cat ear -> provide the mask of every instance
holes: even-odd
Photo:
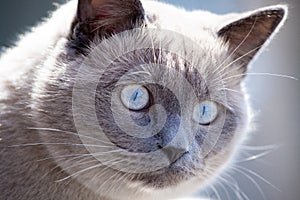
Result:
[[[106,36],[126,30],[134,28],[137,26],[142,24],[144,17],[144,11],[141,2],[138,0],[78,0],[78,6],[76,19],[73,25],[73,37],[88,37],[90,41],[93,37],[98,36],[102,37]]]
[[[249,14],[247,14],[222,28],[218,32],[218,36],[224,39],[229,45],[229,50],[232,55],[234,60],[246,68],[249,63],[259,51],[261,48],[279,28],[282,25],[286,18],[287,12],[287,7],[280,5],[278,6],[268,7],[253,12]]]

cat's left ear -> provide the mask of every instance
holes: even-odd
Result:
[[[247,13],[241,17],[231,22],[227,25],[222,27],[218,32],[218,36],[225,40],[229,45],[229,49],[232,56],[235,61],[243,66],[245,71],[248,64],[259,51],[263,45],[267,42],[282,25],[286,18],[287,14],[287,6],[281,5],[260,9],[250,13]]]

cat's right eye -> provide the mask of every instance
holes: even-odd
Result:
[[[143,109],[147,107],[149,105],[149,101],[150,99],[148,90],[144,87],[140,85],[128,85],[130,86],[125,86],[121,92],[121,99],[123,104],[129,109],[134,111],[138,111]]]

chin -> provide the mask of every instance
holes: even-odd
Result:
[[[135,188],[138,188],[137,196],[136,196],[138,200],[143,199],[147,200],[166,199],[176,199],[188,196],[193,194],[199,190],[200,187],[204,185],[205,181],[198,175],[202,172],[195,173],[195,172],[188,171],[182,167],[175,165],[177,164],[173,164],[168,167],[152,173],[138,175],[132,180],[132,184],[135,185]]]

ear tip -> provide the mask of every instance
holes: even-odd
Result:
[[[279,26],[283,26],[281,25],[285,24],[286,21],[288,16],[289,10],[289,8],[287,4],[279,4],[281,5],[276,5],[275,8],[276,11],[277,9],[278,16],[281,20],[280,21]]]
[[[289,6],[286,4],[278,4],[280,5],[275,5],[274,8],[278,10],[280,10],[285,13],[288,13]]]
[[[280,4],[280,5],[275,6],[275,9],[282,14],[283,17],[287,15],[288,15],[288,9],[289,11],[288,5],[284,4]]]
[[[286,4],[277,4],[279,5],[267,6],[269,7],[264,7],[258,10],[257,14],[260,15],[269,17],[270,16],[274,18],[272,19],[275,19],[274,23],[276,26],[277,27],[281,27],[285,22],[287,18],[288,14],[288,5]]]
[[[282,19],[286,19],[287,15],[288,15],[289,9],[287,4],[281,4],[272,6],[266,8],[265,10],[268,10],[272,12]]]

